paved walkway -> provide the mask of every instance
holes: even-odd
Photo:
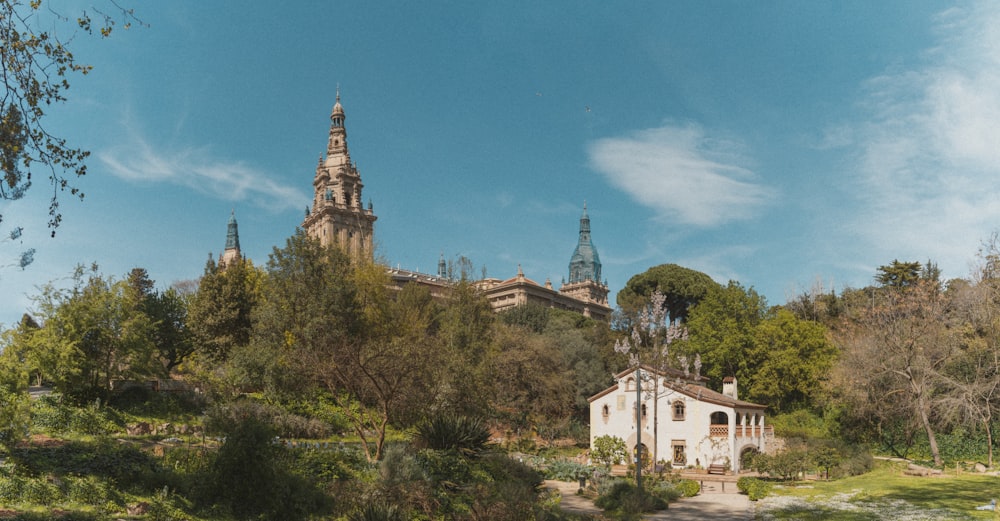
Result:
[[[753,519],[753,510],[750,502],[746,496],[736,493],[735,486],[728,483],[723,493],[719,483],[705,482],[703,492],[692,498],[684,498],[672,503],[667,510],[645,515],[642,519],[651,521],[660,520],[689,521],[744,521]],[[574,483],[548,480],[543,484],[548,488],[558,490],[562,496],[561,507],[568,512],[580,514],[602,514],[601,510],[593,505],[591,500],[575,494],[579,486]]]

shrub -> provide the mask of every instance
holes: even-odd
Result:
[[[278,406],[256,402],[249,399],[243,399],[214,406],[206,412],[206,429],[212,432],[226,432],[232,429],[246,418],[254,418],[261,423],[269,426],[275,435],[285,438],[295,438],[316,439],[328,437],[332,434],[332,430],[327,423],[317,419],[304,417],[287,411]]]
[[[675,485],[684,497],[695,497],[700,491],[700,486],[698,482],[690,479],[681,479]]]
[[[771,487],[770,483],[757,478],[743,476],[737,482],[737,486],[741,493],[746,494],[751,501],[756,501],[767,496]]]
[[[661,498],[637,489],[633,483],[623,480],[616,480],[606,494],[600,496],[594,501],[594,505],[607,511],[620,514],[626,516],[663,509],[667,508],[667,502]]]
[[[574,461],[564,460],[555,460],[549,464],[545,470],[545,477],[549,479],[567,482],[575,482],[583,478],[589,478],[593,472],[593,468],[587,465],[584,465]]]
[[[395,505],[377,502],[368,503],[348,516],[348,521],[406,521],[406,517],[403,512]]]
[[[438,415],[422,422],[417,426],[414,443],[417,447],[435,450],[453,450],[466,457],[475,457],[486,450],[490,436],[489,430],[481,420],[462,416]]]
[[[83,407],[78,407],[67,402],[57,395],[45,396],[34,402],[32,412],[33,422],[36,428],[56,434],[80,434],[101,436],[123,431],[125,423],[124,419],[115,410],[101,407],[100,402],[96,400]]]
[[[591,456],[593,460],[608,467],[623,461],[628,457],[628,450],[623,439],[615,436],[605,435],[599,437],[594,440]]]

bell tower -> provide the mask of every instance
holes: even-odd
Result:
[[[362,181],[356,165],[351,159],[348,147],[344,113],[338,88],[336,99],[330,118],[331,122],[326,153],[319,159],[314,178],[314,200],[311,208],[307,210],[302,226],[305,231],[324,245],[337,245],[354,258],[373,258],[373,226],[376,219],[370,201],[365,209],[362,204]]]

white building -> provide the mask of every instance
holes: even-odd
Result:
[[[754,451],[764,452],[769,438],[773,436],[773,430],[764,424],[765,406],[738,400],[736,378],[726,377],[722,394],[709,389],[703,383],[706,379],[671,370],[658,373],[643,365],[640,373],[642,381],[640,430],[643,448],[652,458],[654,445],[657,461],[670,461],[674,468],[722,466],[735,472],[739,472],[741,455]],[[636,446],[636,371],[633,367],[616,375],[617,384],[590,398],[590,430],[591,448],[596,437],[610,435],[623,439],[632,452]],[[654,384],[659,395],[654,399]]]

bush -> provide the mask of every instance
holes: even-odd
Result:
[[[490,436],[489,428],[479,419],[460,416],[438,415],[419,424],[416,429],[414,443],[417,447],[435,450],[453,450],[466,457],[475,457],[486,450]]]
[[[381,503],[368,503],[347,517],[349,521],[407,521],[403,511],[399,509],[396,505]]]
[[[666,501],[656,496],[637,489],[633,483],[623,480],[616,480],[611,486],[607,493],[598,497],[593,504],[607,512],[627,516],[633,516],[639,513],[665,509],[668,505]]]
[[[223,433],[233,429],[247,418],[253,418],[263,424],[268,425],[275,435],[285,438],[319,439],[329,437],[332,433],[331,427],[325,422],[312,418],[308,418],[294,414],[274,405],[256,402],[249,399],[241,399],[232,402],[216,405],[210,408],[206,414],[206,429],[211,432]]]
[[[737,486],[741,493],[746,494],[751,501],[756,501],[767,496],[771,487],[770,483],[757,478],[743,476],[737,482]]]
[[[690,479],[680,479],[675,485],[684,497],[695,497],[700,491],[700,486],[698,482]]]
[[[36,428],[55,434],[77,434],[101,436],[123,431],[125,422],[121,415],[116,411],[112,409],[101,407],[100,402],[96,400],[83,407],[78,407],[64,401],[57,395],[48,395],[40,398],[33,403],[32,418]]]
[[[594,469],[588,465],[584,465],[574,461],[564,460],[555,460],[549,464],[545,470],[545,477],[549,479],[567,482],[576,482],[581,479],[591,477]]]
[[[623,439],[618,437],[607,435],[598,437],[594,441],[591,456],[593,460],[608,467],[623,461],[628,457],[628,450]]]

